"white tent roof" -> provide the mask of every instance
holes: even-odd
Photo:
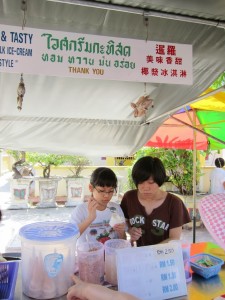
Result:
[[[133,39],[146,40],[146,29],[143,23],[143,14],[148,15],[148,39],[152,41],[158,41],[193,45],[193,85],[147,83],[146,89],[154,100],[154,108],[149,110],[146,117],[134,118],[130,103],[136,101],[144,92],[144,83],[138,82],[65,78],[53,76],[23,74],[26,90],[22,110],[18,111],[16,102],[18,85],[20,78],[20,74],[6,73],[0,71],[0,148],[30,151],[64,153],[91,156],[128,156],[132,154],[146,143],[166,117],[166,113],[186,104],[200,95],[225,69],[225,57],[224,53],[225,37],[224,26],[225,2],[221,0],[195,1],[157,1],[119,0],[97,2],[69,0],[60,2],[43,0],[29,0],[27,4],[26,21],[26,27]],[[21,4],[19,0],[0,0],[0,23],[5,25],[22,26],[23,14],[20,8]],[[146,125],[142,125],[147,117],[150,123]],[[76,5],[65,3],[73,1]]]

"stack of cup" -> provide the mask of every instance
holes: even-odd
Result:
[[[78,265],[79,271],[79,278],[86,282],[98,284],[102,284],[104,281],[104,245],[97,241],[95,242],[86,242],[82,243],[77,246]]]
[[[107,241],[106,241],[104,245],[105,249],[105,273],[106,281],[111,284],[113,285],[117,285],[118,284],[117,277],[116,255],[116,250],[118,249],[130,247],[132,246],[128,240],[118,239],[112,239]]]
[[[190,244],[187,242],[183,242],[180,240],[172,240],[168,242],[171,243],[175,243],[180,245],[182,249],[182,251],[184,267],[186,282],[187,283],[188,283],[192,280],[192,276],[190,264]]]
[[[182,250],[184,266],[186,282],[189,283],[192,279],[192,274],[190,270],[191,269],[190,266],[190,245],[189,243],[185,243],[183,244],[182,245]]]

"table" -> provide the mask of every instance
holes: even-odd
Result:
[[[225,294],[225,265],[223,265],[218,275],[213,277],[209,279],[205,279],[197,275],[198,274],[193,274],[192,281],[187,284],[188,295],[186,296],[174,298],[174,299],[179,300],[211,300],[215,297],[220,295]],[[196,243],[191,245],[191,255],[194,255],[203,252],[211,254],[217,256],[225,261],[225,251],[215,244],[211,242],[204,242],[202,243]],[[14,300],[24,300],[33,299],[28,297],[22,293],[21,270],[19,270],[17,282],[15,291]],[[56,300],[66,300],[66,295],[60,297],[54,299]]]

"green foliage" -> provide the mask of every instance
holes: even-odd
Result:
[[[50,177],[50,169],[52,165],[57,166],[63,164],[65,161],[65,156],[63,155],[53,154],[41,153],[31,152],[27,152],[26,155],[26,160],[28,163],[32,163],[33,165],[37,163],[43,168],[43,177],[47,178]]]
[[[161,159],[165,167],[167,175],[168,175],[169,179],[182,195],[192,195],[193,191],[193,151],[191,150],[169,149],[144,147],[138,150],[134,156],[135,159],[133,165],[140,157],[146,156],[150,156],[157,157]],[[129,186],[132,190],[135,186],[132,180],[131,173],[133,164],[128,170],[128,178]],[[200,165],[198,161],[196,165],[196,170],[197,180],[198,182],[200,175]]]
[[[210,88],[215,89],[217,89],[224,85],[225,85],[225,72],[223,72],[213,83],[210,87]]]
[[[71,169],[69,166],[69,169],[72,173],[73,174],[72,177],[79,178],[77,177],[81,177],[81,173],[85,166],[89,165],[90,163],[90,162],[87,157],[81,156],[77,156],[67,155],[65,158],[67,163],[71,165],[72,167]]]
[[[73,173],[73,177],[80,177],[80,173],[85,168],[83,167],[90,164],[90,162],[87,158],[83,156],[63,155],[47,153],[27,152],[23,152],[15,150],[7,150],[7,153],[13,157],[16,161],[18,161],[22,158],[24,158],[24,165],[27,165],[28,163],[33,165],[38,164],[43,168],[43,176],[46,178],[50,177],[51,166],[67,165],[71,165],[73,167],[68,169]]]
[[[42,166],[52,165],[57,166],[64,163],[65,159],[65,156],[63,155],[52,154],[42,153],[31,152],[27,152],[26,155],[26,161],[27,161],[34,164],[37,163],[38,163]]]
[[[22,157],[21,151],[13,150],[6,150],[6,154],[7,153],[15,159],[15,161],[17,161],[21,159]]]

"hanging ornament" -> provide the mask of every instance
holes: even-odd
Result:
[[[22,109],[23,98],[25,94],[25,85],[23,79],[23,74],[21,74],[21,76],[19,84],[17,91],[17,96],[18,94],[17,101],[17,109],[20,110]]]
[[[134,117],[141,117],[145,115],[149,108],[150,107],[154,108],[154,101],[149,97],[151,96],[147,94],[146,89],[146,83],[144,83],[144,95],[139,98],[136,103],[131,103],[131,107],[135,110],[133,111]]]
[[[147,114],[145,113],[148,111],[149,107],[154,107],[154,102],[150,97],[149,95],[143,95],[145,96],[141,96],[136,103],[131,103],[131,107],[135,110],[133,111],[134,117],[140,117]]]

